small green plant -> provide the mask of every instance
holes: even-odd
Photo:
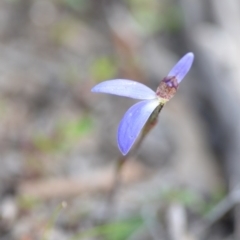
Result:
[[[79,240],[84,239],[88,237],[101,237],[106,240],[124,240],[128,238],[131,234],[143,224],[142,220],[139,218],[135,219],[128,219],[124,221],[119,221],[99,226],[90,229],[82,232],[74,236],[70,239],[68,240]]]

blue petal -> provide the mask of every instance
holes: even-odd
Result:
[[[194,54],[190,52],[183,56],[178,62],[171,70],[168,75],[168,77],[175,77],[177,80],[179,84],[186,75],[190,69],[192,65],[194,58]]]
[[[119,125],[118,130],[118,144],[119,148],[123,155],[126,155],[129,151],[130,150],[141,131],[151,114],[154,110],[159,104],[159,101],[155,99],[156,100],[152,100],[142,101],[132,106],[125,114]]]
[[[107,93],[122,96],[131,98],[138,99],[148,100],[156,98],[156,96],[155,92],[143,84],[134,81],[122,79],[115,79],[117,80],[113,80],[105,81],[93,87],[91,91],[94,92]]]

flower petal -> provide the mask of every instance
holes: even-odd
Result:
[[[118,146],[123,155],[126,155],[129,151],[133,145],[138,136],[154,109],[159,105],[159,101],[157,100],[150,100],[145,101],[142,101],[132,106],[125,114],[119,125],[118,130]]]
[[[107,93],[121,96],[128,97],[136,99],[140,99],[147,100],[156,98],[156,96],[155,92],[143,84],[134,81],[123,79],[115,79],[117,80],[113,80],[105,81],[93,87],[91,91],[94,92]]]
[[[171,70],[168,75],[168,77],[175,77],[177,80],[179,84],[186,75],[190,69],[192,65],[194,58],[194,54],[190,52],[183,56],[178,62]]]

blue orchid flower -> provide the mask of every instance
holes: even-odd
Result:
[[[179,84],[186,75],[190,69],[192,65],[194,58],[194,54],[190,52],[183,56],[172,69],[167,76],[160,83],[155,93],[152,89],[151,89],[143,84],[134,81],[123,79],[117,79],[113,80],[105,81],[99,84],[92,88],[92,92],[113,94],[115,95],[144,100],[137,103],[128,109],[121,121],[118,128],[117,136],[118,146],[123,155],[126,155],[129,151],[138,137],[141,131],[154,111],[156,109],[160,106],[162,106],[173,97],[176,92],[178,88]]]

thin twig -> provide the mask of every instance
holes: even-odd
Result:
[[[205,237],[210,231],[213,225],[217,223],[219,221],[228,213],[236,207],[240,202],[240,189],[238,188],[231,192],[221,201],[215,206],[205,218],[205,224],[203,228],[199,230],[200,234],[202,239],[205,239]]]

